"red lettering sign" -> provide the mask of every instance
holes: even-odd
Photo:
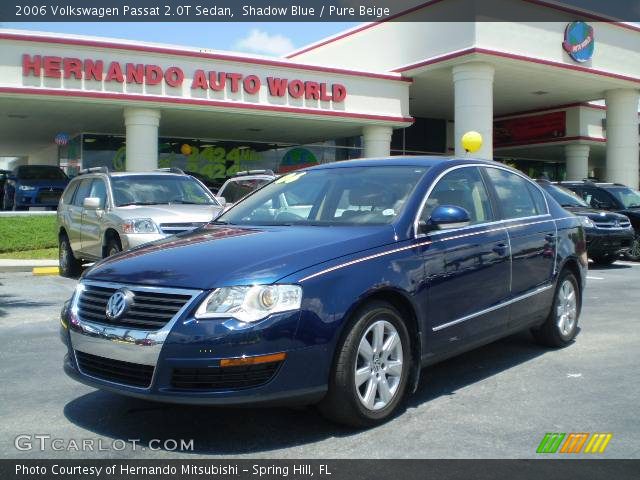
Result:
[[[22,54],[22,77],[42,77],[100,81],[145,85],[159,85],[164,81],[169,87],[180,88],[184,82],[185,74],[181,67],[171,66],[165,69],[153,64],[110,62],[106,69],[103,60],[83,59],[72,57],[47,56]],[[331,84],[309,80],[266,77],[267,94],[272,97],[282,97],[289,96],[296,99],[317,100],[336,103],[346,100],[347,90],[345,86],[337,83]],[[238,93],[241,87],[246,94],[258,95],[264,82],[259,76],[252,74],[246,75],[237,72],[209,71],[198,69],[193,72],[193,78],[190,86],[192,90],[212,90],[218,92],[228,89],[231,93]]]

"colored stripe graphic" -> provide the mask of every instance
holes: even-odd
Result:
[[[555,453],[560,445],[565,436],[565,433],[546,433],[537,450],[535,451],[538,453]]]
[[[585,449],[584,453],[604,453],[612,437],[612,433],[594,433],[591,438]]]
[[[559,453],[580,453],[582,447],[586,441],[589,436],[589,433],[570,433],[564,443]]]

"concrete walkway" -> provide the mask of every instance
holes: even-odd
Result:
[[[24,259],[26,260],[18,259],[0,259],[0,272],[30,272],[37,267],[58,267],[58,260],[42,260]]]

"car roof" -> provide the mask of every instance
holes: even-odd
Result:
[[[244,175],[236,177],[231,177],[226,181],[231,182],[235,181],[252,180],[259,179],[272,180],[276,178],[276,176],[274,175],[262,174],[257,174],[253,175]]]
[[[431,167],[442,164],[454,165],[473,164],[485,164],[489,166],[500,166],[504,167],[505,165],[494,161],[471,158],[448,157],[440,156],[393,156],[391,157],[386,157],[362,159],[348,160],[324,164],[311,167],[304,170],[316,170],[332,168],[366,167],[385,166],[414,166]]]

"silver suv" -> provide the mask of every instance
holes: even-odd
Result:
[[[142,244],[196,228],[216,218],[222,212],[222,207],[207,188],[199,180],[176,169],[166,169],[150,172],[109,172],[104,166],[83,171],[69,183],[60,200],[57,215],[58,225],[60,273],[65,276],[78,275],[82,261],[95,261]]]

